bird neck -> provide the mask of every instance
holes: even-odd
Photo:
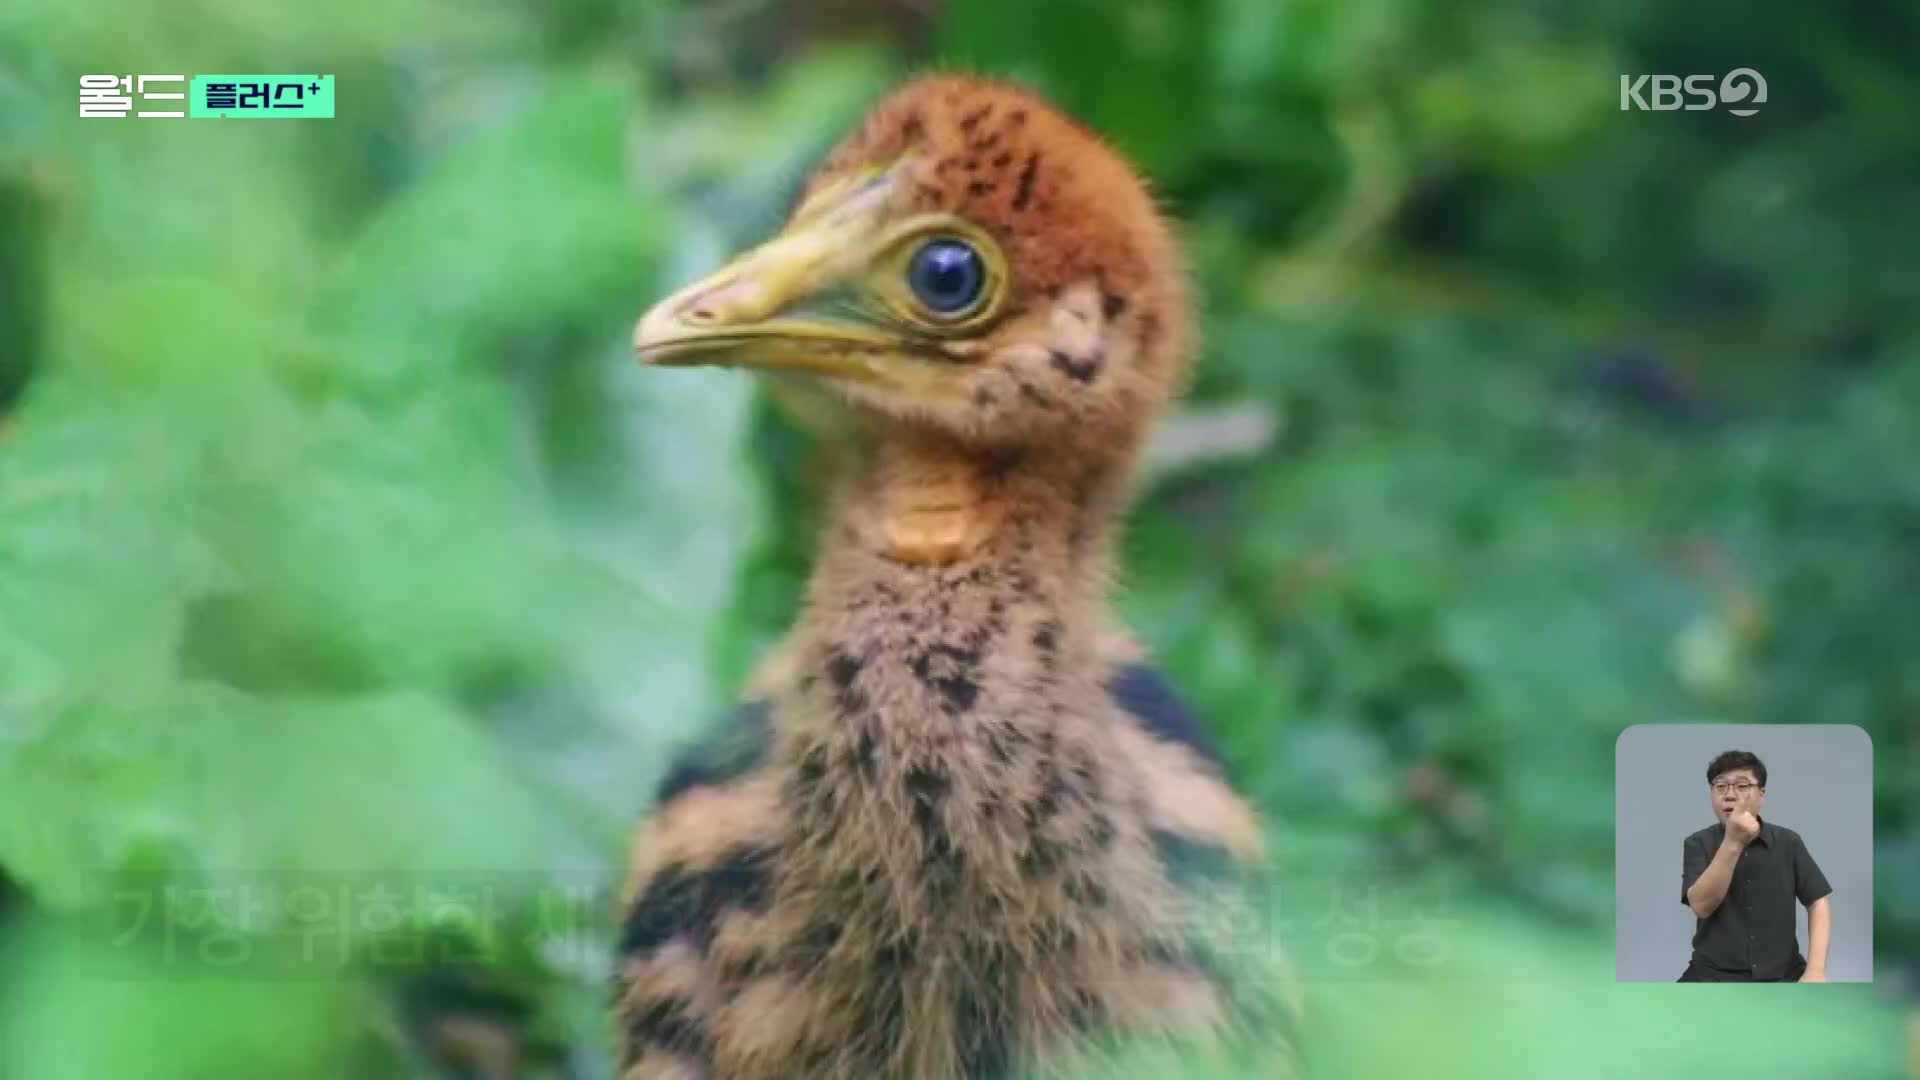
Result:
[[[1097,696],[1097,648],[1105,627],[1109,524],[1118,498],[1111,479],[1092,470],[1037,466],[1032,456],[981,453],[925,442],[891,441],[866,453],[846,479],[823,543],[796,638],[799,685],[809,702],[795,714],[810,717],[824,739],[865,741],[863,753],[890,746],[896,759],[978,751],[980,740],[998,740],[994,753],[1027,744],[1036,727],[1058,724],[1061,716],[1094,712],[1080,700]]]
[[[977,567],[1023,563],[1049,571],[1049,580],[1076,590],[1104,578],[1107,537],[1122,494],[1122,469],[1079,462],[1045,462],[1038,451],[976,450],[934,440],[894,438],[867,449],[842,485],[837,503],[835,528],[828,533],[822,565],[829,573],[835,556],[878,556],[903,567],[937,569],[959,565]]]
[[[1117,957],[1164,953],[1173,901],[1151,855],[1145,790],[1104,683],[1108,651],[1104,603],[1105,477],[1034,469],[1026,459],[977,458],[918,445],[875,453],[849,479],[820,555],[775,710],[783,895],[793,898],[783,916],[795,925],[830,928],[806,990],[861,1025],[892,1023],[906,1001],[914,1019],[897,1052],[904,1076],[985,1075],[965,1062],[990,1040],[972,1023],[1035,1045],[1081,1007],[1082,981]],[[1124,993],[1127,982],[1115,976],[1088,993]]]
[[[841,486],[810,590],[815,628],[825,636],[845,636],[864,622],[856,614],[867,609],[958,637],[999,634],[1001,618],[1014,609],[1057,624],[1056,639],[1102,616],[1109,573],[1109,536],[1121,486],[1104,471],[1072,463],[1048,466],[1033,453],[979,451],[928,440],[893,439],[871,448],[851,470]],[[890,640],[876,627],[861,627],[869,646]]]

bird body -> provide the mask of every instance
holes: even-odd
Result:
[[[1067,1060],[1112,1032],[1217,1038],[1243,1022],[1235,988],[1195,933],[1193,904],[1211,870],[1259,859],[1262,832],[1252,811],[1227,787],[1209,741],[1109,614],[1110,536],[1146,424],[1176,387],[1189,350],[1184,292],[1169,235],[1131,171],[1093,136],[1021,89],[944,75],[914,82],[883,103],[811,180],[783,235],[653,309],[635,335],[649,363],[722,362],[782,371],[835,400],[858,447],[839,487],[801,615],[730,724],[670,772],[655,812],[637,833],[625,903],[618,1007],[625,1077],[980,1077]]]

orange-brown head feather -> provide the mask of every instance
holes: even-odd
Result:
[[[723,362],[807,373],[883,431],[898,424],[983,448],[1072,447],[1082,461],[1129,457],[1152,420],[1180,384],[1194,346],[1188,294],[1176,243],[1141,177],[1096,135],[1026,90],[998,81],[938,74],[913,81],[883,100],[808,180],[780,237],[656,307],[635,333],[640,356],[658,362]],[[987,295],[977,309],[950,320],[926,317],[905,282],[918,246],[945,237],[978,249],[988,269]]]

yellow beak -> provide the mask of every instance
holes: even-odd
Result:
[[[726,365],[877,380],[886,355],[899,351],[902,337],[874,315],[845,284],[856,279],[883,228],[890,177],[883,174],[847,188],[823,207],[818,197],[777,237],[659,302],[640,319],[633,334],[633,347],[640,362],[660,366]]]

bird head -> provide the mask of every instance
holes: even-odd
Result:
[[[905,427],[985,450],[1071,446],[1085,455],[1129,450],[1181,381],[1192,343],[1185,284],[1174,240],[1140,177],[1098,137],[1024,89],[969,77],[942,74],[913,81],[881,102],[806,181],[784,226],[775,237],[655,305],[636,326],[633,345],[642,362],[657,365],[718,364],[797,376],[828,391],[854,422],[885,431]]]

